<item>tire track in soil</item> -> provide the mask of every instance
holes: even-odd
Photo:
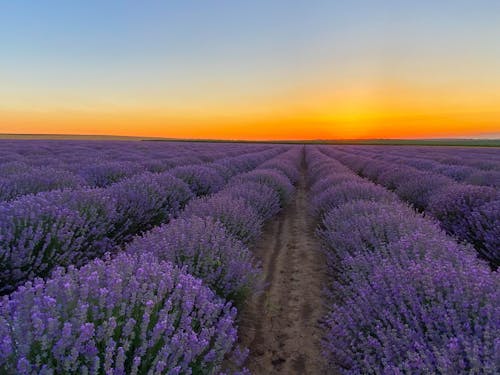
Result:
[[[320,343],[322,331],[318,323],[325,313],[322,289],[326,280],[325,262],[314,234],[315,223],[308,213],[308,203],[305,160],[302,161],[301,174],[294,199],[276,219],[266,225],[261,239],[253,249],[255,255],[262,261],[263,273],[266,287],[264,291],[254,296],[243,309],[240,316],[240,342],[251,350],[245,366],[254,374],[323,374],[327,373],[321,353]]]

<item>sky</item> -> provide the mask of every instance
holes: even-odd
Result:
[[[472,0],[366,0],[338,1],[300,0],[204,1],[186,0],[144,1],[60,0],[0,1],[0,133],[96,134],[190,138],[245,139],[311,139],[500,137],[500,1]]]

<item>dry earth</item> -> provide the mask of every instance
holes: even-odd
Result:
[[[297,187],[295,198],[279,216],[267,225],[259,242],[254,248],[255,255],[262,261],[263,273],[267,287],[250,301],[244,308],[241,315],[241,342],[251,350],[246,366],[253,374],[327,374],[321,354],[320,341],[322,333],[319,323],[325,312],[323,303],[322,292],[326,276],[325,263],[314,235],[315,223],[309,215],[305,165],[302,165],[302,175]]]

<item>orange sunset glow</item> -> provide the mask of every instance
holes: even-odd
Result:
[[[261,2],[249,5],[235,3],[225,8],[176,2],[146,9],[130,3],[120,11],[93,3],[50,10],[34,5],[29,10],[10,4],[2,13],[0,40],[6,53],[0,64],[0,133],[110,135],[201,139],[233,139],[266,140],[467,137],[500,137],[500,49],[497,42],[500,35],[500,21],[493,11],[464,2],[435,4],[426,1],[418,6],[358,5],[337,5],[315,0],[290,8],[280,1],[271,6]],[[26,28],[18,29],[28,19],[32,21]]]

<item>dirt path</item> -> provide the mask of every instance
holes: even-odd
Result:
[[[253,298],[243,310],[241,316],[242,344],[250,348],[250,355],[245,365],[254,374],[325,374],[320,346],[321,330],[318,323],[324,314],[322,290],[325,280],[324,260],[314,235],[314,222],[308,214],[308,200],[306,186],[306,170],[303,164],[301,178],[298,184],[294,201],[274,220],[266,226],[264,233],[254,251],[263,263],[263,271],[267,288]]]

